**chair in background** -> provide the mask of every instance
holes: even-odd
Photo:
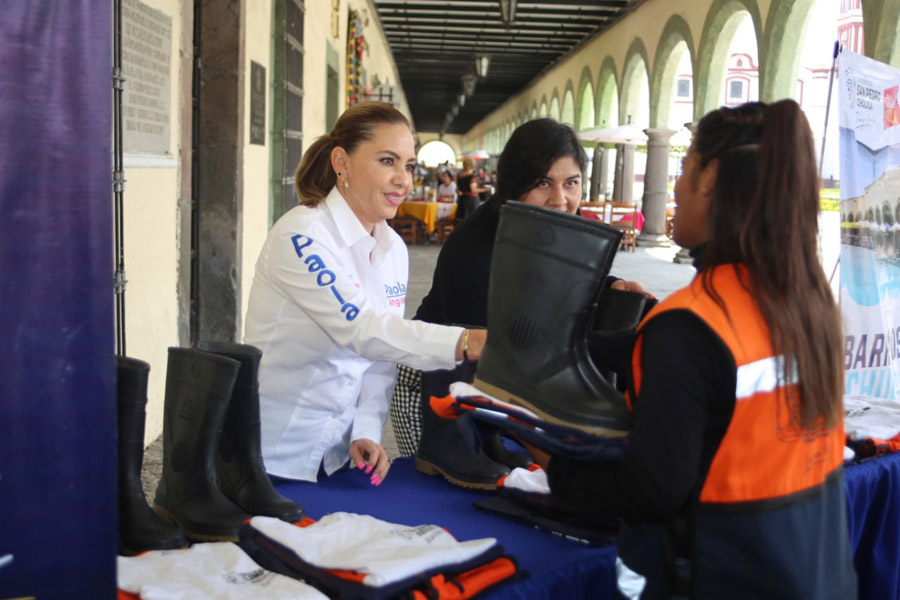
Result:
[[[623,232],[622,246],[634,252],[636,251],[636,241],[639,230],[637,226],[639,217],[638,216],[637,204],[614,202],[607,202],[605,208],[604,213],[607,219],[605,222],[609,225]]]
[[[446,217],[437,220],[435,224],[435,231],[437,236],[437,240],[442,244],[453,230],[457,224],[457,220],[453,217]]]
[[[425,228],[424,223],[413,217],[409,216],[396,216],[388,222],[389,224],[407,244],[417,244],[419,239],[425,239]]]
[[[581,216],[589,219],[598,220],[601,222],[605,222],[605,202],[582,202],[579,207]]]

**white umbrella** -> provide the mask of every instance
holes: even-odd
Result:
[[[582,141],[598,143],[642,143],[647,141],[647,136],[639,126],[629,124],[610,128],[595,128],[579,132],[578,135]]]
[[[476,149],[463,153],[460,158],[486,159],[490,157],[489,153],[482,149]]]

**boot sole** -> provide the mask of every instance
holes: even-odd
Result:
[[[485,490],[491,491],[496,490],[496,483],[484,483],[470,482],[453,477],[437,466],[416,456],[415,461],[415,470],[429,476],[440,476],[452,484],[461,487],[470,489]]]
[[[157,514],[168,522],[173,524],[182,529],[187,537],[199,541],[214,541],[235,542],[239,542],[239,535],[216,535],[200,533],[191,530],[186,527],[170,512],[159,504],[154,503],[152,508]]]
[[[548,422],[580,430],[593,435],[606,438],[618,438],[627,436],[629,432],[625,431],[593,427],[561,419],[542,410],[525,399],[509,392],[495,385],[486,382],[476,377],[473,382],[473,386],[488,395],[505,402],[526,408]]]

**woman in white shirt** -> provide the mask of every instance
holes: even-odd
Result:
[[[457,198],[457,187],[452,175],[448,170],[440,172],[440,179],[441,181],[438,187],[437,201],[451,203],[456,202]]]
[[[263,455],[268,473],[285,478],[315,481],[321,468],[329,475],[350,461],[370,475],[372,484],[380,485],[391,464],[379,441],[396,378],[396,362],[422,369],[449,369],[465,358],[479,358],[487,332],[403,320],[409,261],[405,244],[387,223],[410,190],[417,157],[408,119],[388,103],[366,102],[351,107],[338,120],[332,132],[318,139],[304,155],[294,177],[300,205],[284,215],[271,230],[258,259],[250,293],[244,341],[263,350],[259,379]]]

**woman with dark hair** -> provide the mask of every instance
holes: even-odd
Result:
[[[287,213],[272,227],[256,264],[245,324],[245,342],[263,350],[259,381],[263,457],[268,472],[279,477],[315,481],[320,471],[330,474],[350,461],[378,484],[386,477],[390,462],[380,442],[399,362],[425,368],[451,368],[466,357],[480,356],[486,332],[403,320],[408,268],[406,245],[386,223],[409,192],[417,161],[409,121],[389,103],[369,102],[354,105],[339,117],[333,131],[319,138],[304,154],[294,177],[300,205]]]
[[[698,273],[691,284],[659,303],[640,324],[633,353],[629,402],[635,419],[625,460],[615,464],[589,464],[530,449],[536,460],[547,468],[552,494],[601,513],[626,519],[619,536],[617,569],[620,590],[627,598],[856,598],[856,587],[849,549],[842,471],[843,449],[841,332],[839,314],[817,255],[818,180],[812,133],[799,105],[789,99],[769,105],[754,103],[712,111],[700,121],[676,186],[675,242],[692,251]]]
[[[583,180],[587,158],[579,138],[571,127],[548,118],[541,118],[524,123],[512,133],[499,158],[497,166],[497,188],[492,197],[455,228],[444,244],[438,257],[431,289],[420,305],[414,318],[432,323],[486,327],[488,288],[494,243],[500,216],[500,207],[509,199],[575,214],[581,201]],[[391,411],[391,416],[401,455],[415,454],[421,434],[418,374],[402,365]],[[646,293],[638,283],[609,278],[608,284],[617,289]],[[499,450],[498,442],[495,438],[490,444]]]

